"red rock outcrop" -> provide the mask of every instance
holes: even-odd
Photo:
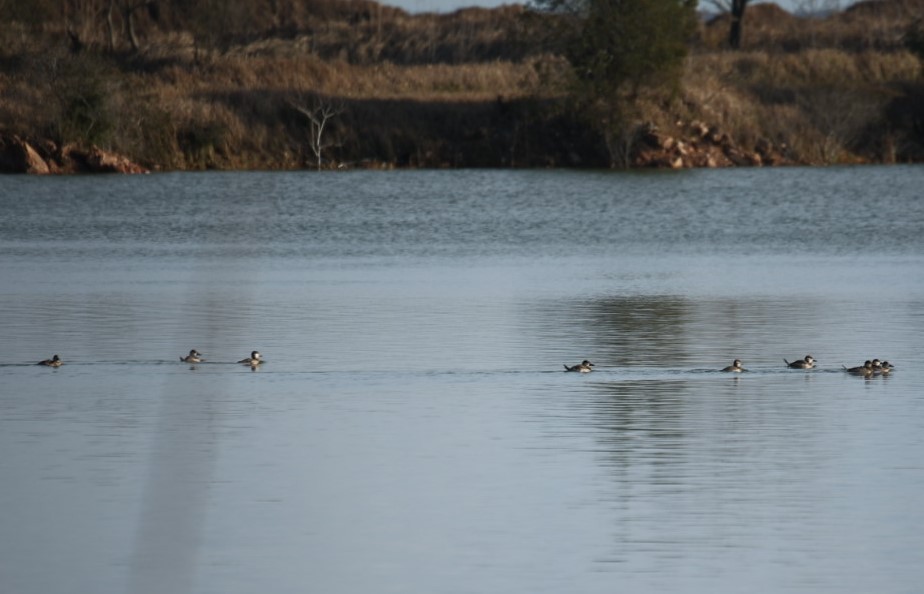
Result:
[[[790,162],[784,157],[785,146],[777,148],[767,139],[760,140],[752,151],[736,144],[728,134],[699,121],[695,121],[685,125],[682,121],[677,123],[677,133],[674,137],[661,131],[654,125],[649,123],[642,125],[632,163],[634,167],[683,168],[782,165]]]
[[[29,141],[18,136],[0,133],[0,173],[54,174],[71,173],[119,173],[128,174],[149,173],[148,169],[132,161],[125,156],[106,151],[94,146],[89,149],[82,149],[72,145],[60,146],[49,140]]]
[[[47,162],[30,143],[15,135],[8,136],[0,134],[0,172],[15,173],[47,174],[53,171]]]
[[[79,171],[94,173],[117,173],[130,174],[149,173],[149,170],[131,161],[124,156],[106,151],[94,146],[87,150],[72,148],[62,152],[74,163],[80,167]]]

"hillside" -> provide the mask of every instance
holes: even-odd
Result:
[[[0,171],[35,171],[307,168],[330,167],[601,167],[616,165],[668,167],[921,161],[924,157],[924,109],[919,60],[906,49],[905,34],[917,15],[915,4],[899,0],[865,2],[822,19],[795,17],[772,3],[748,8],[741,51],[726,51],[727,16],[704,21],[692,43],[680,95],[669,101],[640,95],[625,130],[623,153],[617,155],[569,96],[569,64],[541,48],[539,17],[521,6],[414,15],[367,0],[229,0],[226,12],[193,11],[194,3],[160,1],[129,15],[104,11],[108,3],[97,0],[65,3],[87,9],[62,13],[58,2],[38,0],[29,18],[7,7],[0,39]],[[325,125],[320,138],[312,132],[312,117]]]

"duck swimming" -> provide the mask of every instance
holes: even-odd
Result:
[[[259,365],[263,363],[260,353],[257,351],[252,351],[251,356],[242,360],[238,361],[238,363],[250,365],[255,366]]]
[[[800,369],[810,369],[814,368],[816,361],[811,355],[806,355],[803,359],[794,361],[790,363],[784,358],[784,362],[789,368]]]
[[[201,353],[194,349],[192,349],[186,357],[180,357],[181,362],[194,363],[199,363],[205,361],[201,357]]]
[[[592,371],[594,364],[588,361],[589,360],[584,360],[579,364],[571,366],[564,364],[565,370],[567,372],[574,372],[587,373]]]
[[[880,374],[889,374],[894,367],[892,364],[887,361],[883,361],[877,366],[875,365],[876,361],[874,361],[874,369],[875,373]]]
[[[63,363],[63,362],[56,353],[51,359],[48,359],[38,362],[37,365],[53,367],[60,367]]]
[[[867,359],[864,364],[860,366],[849,368],[844,367],[845,371],[855,375],[868,376],[874,374],[874,369],[873,362]]]
[[[735,359],[732,365],[724,368],[720,371],[727,372],[741,372],[746,371],[742,366],[741,360]]]

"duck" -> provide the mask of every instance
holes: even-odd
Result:
[[[263,361],[259,352],[253,350],[249,358],[242,359],[237,363],[244,364],[254,366],[261,365]]]
[[[585,359],[579,364],[571,366],[564,364],[565,372],[574,372],[587,373],[592,371],[594,364],[589,361]]]
[[[890,373],[894,366],[887,361],[881,361],[881,362],[877,359],[873,361],[874,372],[877,374],[886,374]]]
[[[733,364],[722,369],[721,371],[726,372],[741,372],[746,371],[742,366],[742,361],[736,358],[733,362]]]
[[[784,362],[789,368],[800,369],[813,369],[817,361],[810,355],[806,355],[803,359],[789,362],[784,358]]]
[[[53,367],[60,367],[63,363],[59,356],[60,355],[55,354],[51,359],[46,359],[41,361],[37,363],[37,365]]]
[[[860,366],[849,368],[844,367],[845,371],[852,374],[857,375],[868,376],[873,374],[874,370],[873,361],[867,359],[862,366]]]
[[[195,349],[191,349],[188,355],[184,357],[180,357],[180,361],[188,363],[200,363],[205,360],[201,358],[201,354]]]

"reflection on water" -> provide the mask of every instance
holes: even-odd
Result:
[[[918,497],[924,485],[924,361],[919,351],[924,322],[924,204],[916,195],[923,169],[903,168],[704,172],[662,175],[555,172],[450,172],[158,175],[141,178],[0,178],[0,289],[3,362],[0,368],[0,559],[0,590],[15,592],[302,592],[305,588],[325,592],[612,592],[614,584],[639,591],[910,592],[918,586],[923,565]],[[841,370],[875,357],[897,363],[892,377],[854,378]],[[901,217],[844,217],[870,195]],[[788,370],[782,363],[811,353],[820,360],[817,371]],[[592,374],[563,374],[562,365],[588,358],[598,366]],[[257,372],[236,363],[256,348],[267,361]],[[56,351],[66,362],[59,370],[33,365]],[[203,352],[205,364],[180,363],[191,347]],[[720,373],[739,357],[748,373]]]
[[[584,343],[582,352],[591,353],[596,360],[605,361],[607,366],[629,367],[636,366],[675,366],[689,359],[683,338],[684,322],[689,315],[686,309],[691,305],[682,298],[666,296],[615,296],[562,302],[552,302],[541,304],[537,311],[529,311],[535,318],[531,327],[537,330],[547,329],[551,335],[546,338],[553,343],[565,344],[572,350]],[[551,310],[559,310],[558,314]]]

